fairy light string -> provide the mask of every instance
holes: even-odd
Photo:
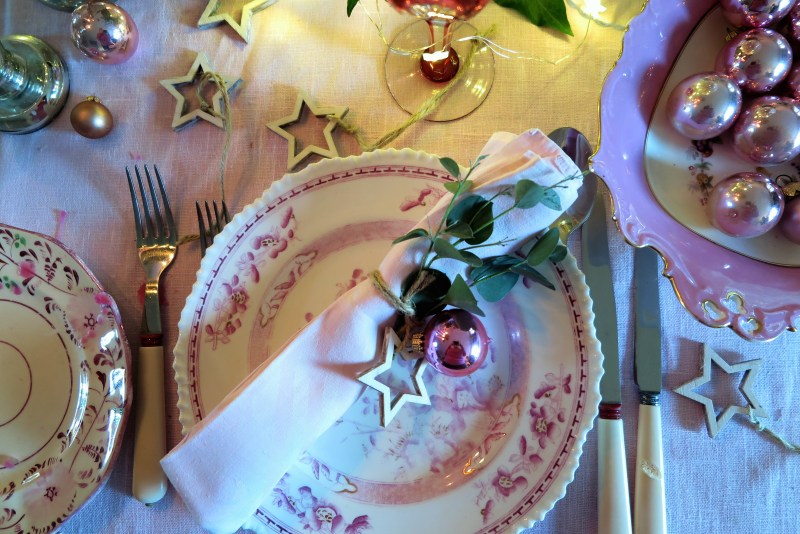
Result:
[[[232,121],[229,88],[223,77],[217,72],[209,71],[202,74],[196,86],[196,96],[201,110],[221,120],[223,124],[225,134],[224,145],[220,161],[220,186],[222,203],[225,203],[225,171],[230,150],[233,130]],[[215,83],[222,96],[223,107],[221,113],[215,110],[213,104],[206,99],[204,95],[204,91],[208,83]],[[178,239],[178,246],[187,243],[198,240],[200,238],[199,234],[187,234]]]

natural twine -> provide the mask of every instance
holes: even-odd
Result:
[[[769,428],[756,416],[754,408],[751,406],[748,411],[749,421],[758,431],[765,434],[780,444],[789,451],[796,452],[800,452],[800,445],[794,444],[790,442],[782,436]]]
[[[464,64],[453,78],[441,90],[437,91],[422,104],[420,108],[405,121],[397,127],[390,131],[374,142],[369,142],[364,135],[363,130],[348,120],[331,115],[327,116],[329,120],[333,121],[344,130],[353,135],[363,151],[368,152],[381,148],[392,142],[411,126],[427,117],[437,109],[453,87],[459,83],[471,65],[478,50],[483,45],[481,40],[477,39],[473,42],[465,59]],[[488,30],[480,33],[478,37],[484,38],[492,35],[496,28],[493,24]]]
[[[436,278],[426,270],[421,271],[417,276],[414,282],[402,297],[396,296],[391,289],[379,270],[375,270],[370,273],[370,278],[373,284],[383,297],[400,313],[409,319],[416,314],[415,306],[412,300],[414,296],[432,283]]]
[[[202,111],[222,120],[225,133],[225,137],[224,146],[220,162],[220,181],[221,197],[223,204],[225,201],[225,172],[227,160],[231,145],[232,133],[231,106],[230,104],[229,89],[223,77],[219,74],[212,71],[202,73],[196,88],[196,94],[200,107]],[[205,87],[209,82],[215,83],[221,92],[223,103],[223,112],[220,113],[215,110],[212,103],[208,102],[203,95],[203,91]],[[199,234],[190,234],[179,237],[177,244],[179,246],[199,239]]]

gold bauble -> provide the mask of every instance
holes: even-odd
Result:
[[[106,106],[101,103],[96,97],[88,97],[87,99],[77,104],[72,110],[70,117],[71,123],[76,132],[85,137],[92,139],[96,139],[101,138],[108,134],[113,128],[113,116]]]

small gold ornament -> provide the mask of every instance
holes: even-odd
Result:
[[[106,136],[113,129],[113,116],[106,106],[95,96],[89,96],[83,101],[77,104],[72,110],[70,116],[71,123],[76,132],[85,137],[91,139],[97,139]]]
[[[782,187],[782,191],[785,197],[790,198],[800,195],[800,182],[791,182]]]

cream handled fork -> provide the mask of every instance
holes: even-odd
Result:
[[[136,499],[146,504],[156,503],[165,495],[168,481],[159,463],[166,451],[166,435],[162,331],[158,290],[160,277],[173,261],[177,248],[177,232],[161,176],[157,168],[153,165],[163,206],[160,202],[149,169],[145,164],[144,169],[147,185],[145,189],[138,166],[135,167],[136,180],[141,199],[141,210],[130,171],[126,168],[134,214],[138,254],[146,275],[144,311],[145,319],[141,336],[141,346],[138,357],[136,388],[136,408],[133,477],[133,494]]]

